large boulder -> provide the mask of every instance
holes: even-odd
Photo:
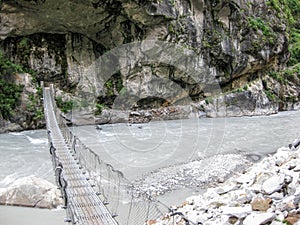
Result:
[[[50,209],[55,208],[63,204],[60,196],[60,192],[55,185],[43,179],[32,176],[21,178],[13,182],[9,187],[0,189],[0,205],[10,205],[31,207],[46,208]]]

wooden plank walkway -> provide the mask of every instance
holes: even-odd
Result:
[[[70,222],[74,224],[85,225],[117,225],[117,223],[112,216],[88,181],[87,177],[83,173],[81,167],[76,159],[76,155],[72,151],[69,144],[64,138],[56,117],[52,94],[50,87],[44,87],[44,107],[50,145],[50,151],[52,155],[58,184],[60,187],[65,201]]]

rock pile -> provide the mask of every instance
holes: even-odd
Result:
[[[300,199],[300,148],[289,148],[283,147],[278,149],[274,155],[267,157],[244,172],[231,178],[217,187],[210,188],[202,195],[189,197],[181,206],[174,208],[175,218],[170,214],[156,221],[151,221],[152,224],[163,225],[176,224],[187,224],[186,221],[190,224],[196,224],[211,225],[222,224],[226,225],[235,224],[251,225],[268,224],[275,225],[300,224],[300,211],[299,207]]]

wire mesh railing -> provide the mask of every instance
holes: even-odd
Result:
[[[80,164],[87,173],[90,180],[101,199],[111,213],[111,214],[119,224],[130,225],[134,225],[145,224],[149,221],[161,217],[171,210],[170,209],[156,200],[146,193],[137,193],[134,188],[132,183],[127,179],[126,179],[121,171],[117,170],[111,165],[105,162],[92,150],[85,145],[78,137],[74,136],[66,124],[62,122],[61,129],[66,139],[72,147],[73,152]]]

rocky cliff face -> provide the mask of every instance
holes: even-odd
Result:
[[[298,102],[299,88],[289,81],[283,85],[276,80],[267,76],[268,71],[277,71],[284,68],[289,55],[288,48],[287,29],[288,19],[284,15],[284,6],[275,7],[272,1],[258,0],[182,0],[178,1],[170,0],[75,0],[21,0],[13,1],[1,1],[0,24],[1,49],[11,59],[37,71],[37,81],[54,82],[65,102],[71,99],[84,105],[80,99],[97,99],[98,115],[105,109],[110,108],[134,110],[164,107],[175,105],[194,105],[193,112],[202,111],[209,116],[250,115],[274,113],[280,109],[295,108],[294,103]],[[293,96],[290,104],[278,104],[283,96]],[[219,96],[213,102],[210,98],[215,95]],[[245,89],[250,81],[252,88]],[[220,108],[216,102],[223,102]],[[142,44],[131,44],[143,41]],[[272,99],[271,94],[276,96]]]

